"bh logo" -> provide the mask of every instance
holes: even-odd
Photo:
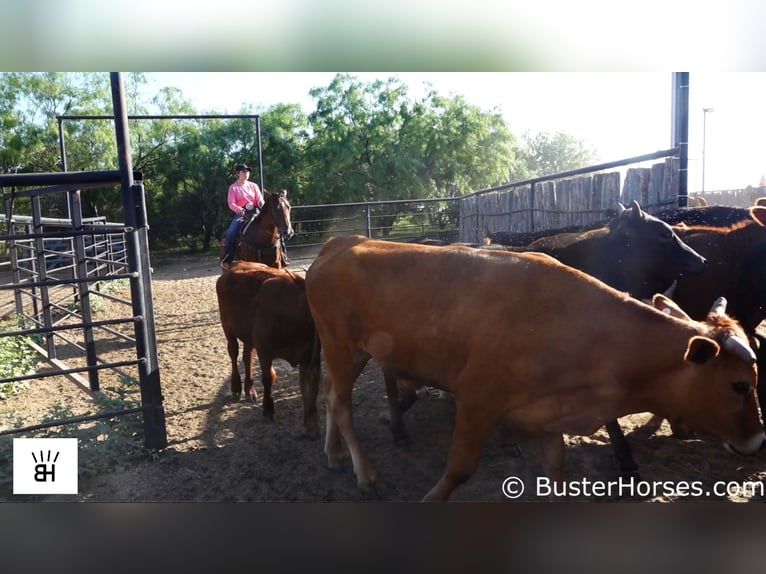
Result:
[[[42,462],[46,460],[45,453],[41,449],[40,454],[39,464],[38,459],[34,452],[32,453],[32,457],[36,463],[35,468],[34,480],[37,482],[47,482],[49,476],[51,482],[55,482],[55,464],[61,452],[56,452],[51,462],[51,451],[47,450],[47,462]]]
[[[13,439],[13,467],[14,483],[13,490],[14,494],[77,494],[78,490],[77,478],[78,456],[76,438],[54,438],[50,439]]]

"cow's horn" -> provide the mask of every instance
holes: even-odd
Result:
[[[672,299],[674,295],[675,291],[677,287],[677,280],[674,280],[673,282],[663,294],[665,296],[670,299]]]
[[[726,309],[727,305],[727,301],[725,297],[720,297],[716,299],[711,308],[709,313],[716,315],[721,315],[725,314]]]
[[[734,335],[728,335],[723,342],[723,348],[735,355],[737,357],[748,363],[752,363],[756,362],[756,357],[750,346],[741,337]]]

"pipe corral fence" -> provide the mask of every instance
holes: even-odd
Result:
[[[308,251],[316,250],[332,235],[361,234],[371,238],[400,241],[409,241],[420,238],[440,239],[451,242],[480,243],[489,232],[526,232],[605,222],[616,214],[618,202],[626,206],[635,199],[645,211],[652,213],[679,204],[679,170],[678,147],[616,161],[480,190],[465,196],[437,199],[403,200],[314,205],[309,206],[295,205],[292,209],[292,219],[295,235],[287,248]],[[647,166],[641,165],[658,159],[663,160]]]
[[[120,73],[111,73],[119,169],[114,171],[39,173],[0,175],[0,187],[3,191],[4,214],[0,219],[0,240],[7,249],[7,261],[0,264],[0,319],[14,327],[0,329],[0,337],[22,337],[47,363],[48,368],[0,379],[0,384],[50,377],[65,376],[93,396],[101,391],[100,375],[107,371],[137,384],[141,397],[141,406],[103,411],[97,414],[53,420],[34,425],[0,431],[0,435],[25,433],[46,428],[138,413],[143,415],[144,447],[153,450],[165,448],[167,440],[158,366],[144,191],[141,174],[132,172],[122,81]],[[120,186],[124,222],[110,222],[102,218],[82,218],[81,190]],[[70,219],[44,217],[43,199],[66,202]],[[105,300],[122,309],[114,319],[94,320],[94,307]],[[126,346],[135,350],[135,359],[111,361],[102,356],[112,348]],[[110,287],[121,281],[129,291],[128,297],[115,295]],[[20,214],[16,208],[21,197],[27,199],[32,213]]]

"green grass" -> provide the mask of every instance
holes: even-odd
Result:
[[[27,336],[5,336],[0,338],[0,380],[34,373],[41,357],[27,344],[31,339]],[[0,400],[5,400],[9,396],[14,395],[28,388],[29,384],[25,381],[0,382]],[[14,331],[19,329],[17,321],[13,320],[0,322],[0,332]]]
[[[100,474],[111,472],[120,472],[125,468],[132,458],[143,453],[143,426],[141,412],[131,414],[111,417],[85,423],[62,425],[25,433],[24,438],[65,438],[76,437],[78,441],[78,476],[80,480],[86,480]],[[129,377],[121,377],[119,387],[105,391],[96,396],[92,409],[86,415],[132,408],[140,406],[140,391],[136,381]],[[0,483],[12,480],[12,435],[0,437]],[[70,407],[58,401],[46,410],[41,423],[75,417]],[[18,415],[8,415],[3,425],[12,428],[20,428],[24,425]]]

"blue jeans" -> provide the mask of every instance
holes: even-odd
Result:
[[[238,215],[234,215],[225,237],[225,259],[229,259],[233,257],[236,238],[236,236],[244,220],[244,218]]]

